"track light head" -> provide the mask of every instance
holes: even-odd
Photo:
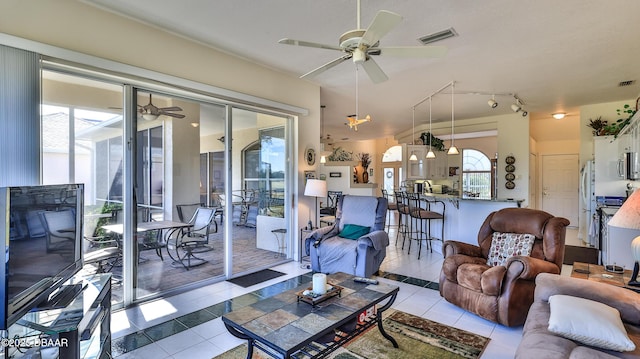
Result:
[[[522,116],[525,117],[529,114],[528,113],[525,109],[525,111],[522,111]]]
[[[499,105],[498,104],[494,99],[490,99],[489,101],[488,99],[488,104],[491,108],[495,108]]]
[[[512,111],[516,113],[520,111],[523,108],[517,104],[515,103],[511,105],[511,107]]]

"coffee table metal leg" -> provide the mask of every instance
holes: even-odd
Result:
[[[251,359],[253,355],[254,339],[247,335],[239,331],[235,328],[224,323],[229,333],[236,337],[240,339],[244,339],[248,341],[247,346],[248,347],[248,351],[246,359]]]
[[[397,293],[396,293],[392,295],[387,303],[378,309],[377,320],[378,328],[381,334],[393,344],[394,348],[398,348],[399,346],[396,340],[385,331],[383,327],[382,320],[382,313],[386,310],[391,307],[395,300],[397,295]]]

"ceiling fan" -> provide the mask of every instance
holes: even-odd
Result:
[[[175,106],[159,108],[152,104],[152,94],[149,94],[149,103],[143,106],[137,105],[140,107],[138,111],[142,117],[144,119],[149,121],[157,119],[161,115],[177,118],[184,118],[185,115],[168,112],[166,111],[182,111],[182,108]]]
[[[446,54],[447,48],[443,46],[414,46],[392,47],[378,47],[380,39],[396,26],[402,19],[401,15],[385,10],[380,10],[366,30],[360,28],[360,0],[357,0],[357,29],[349,31],[341,35],[338,46],[285,38],[277,41],[281,44],[310,47],[341,51],[344,55],[321,66],[301,76],[301,78],[312,77],[321,73],[351,58],[355,64],[361,64],[373,83],[379,83],[388,80],[387,76],[370,55],[382,55],[406,57],[441,57]]]

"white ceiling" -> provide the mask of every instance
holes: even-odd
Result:
[[[499,106],[492,110],[486,103],[491,96],[465,93],[515,93],[524,101],[532,119],[547,118],[554,112],[566,112],[576,116],[580,105],[634,99],[640,94],[640,81],[628,87],[618,87],[619,81],[638,80],[640,68],[636,63],[640,56],[640,1],[634,0],[455,0],[363,0],[360,24],[366,29],[378,10],[387,10],[403,15],[403,21],[379,41],[381,46],[418,46],[417,38],[452,27],[460,35],[437,43],[448,47],[448,53],[440,59],[413,59],[378,56],[374,58],[389,78],[387,82],[372,84],[364,71],[359,71],[359,113],[372,115],[372,123],[361,125],[358,132],[349,131],[345,125],[346,116],[355,113],[355,69],[352,61],[347,61],[310,80],[321,87],[321,104],[325,105],[324,132],[335,138],[349,137],[356,140],[391,136],[411,128],[413,105],[451,81],[456,81],[455,118],[460,119],[510,113],[511,96],[496,96]],[[284,37],[336,45],[341,34],[356,28],[356,0],[183,0],[83,0],[89,3],[295,76],[299,76],[340,56],[340,51],[280,45],[277,41]],[[443,94],[433,99],[433,120],[451,120],[451,95]],[[417,107],[416,125],[428,122],[428,106]]]

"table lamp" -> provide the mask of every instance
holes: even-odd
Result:
[[[619,210],[615,214],[608,223],[608,225],[625,228],[640,230],[640,190],[635,190],[623,204]],[[632,256],[635,260],[634,268],[632,274],[631,279],[628,285],[633,286],[640,286],[640,283],[637,279],[639,270],[640,254],[640,236],[637,236],[631,243],[631,252]]]
[[[326,181],[317,179],[307,179],[304,195],[307,196],[311,196],[315,197],[315,201],[316,223],[319,222],[317,217],[318,213],[317,206],[317,197],[327,197],[327,188]],[[313,229],[313,223],[310,228]],[[311,222],[311,220],[308,221]]]

